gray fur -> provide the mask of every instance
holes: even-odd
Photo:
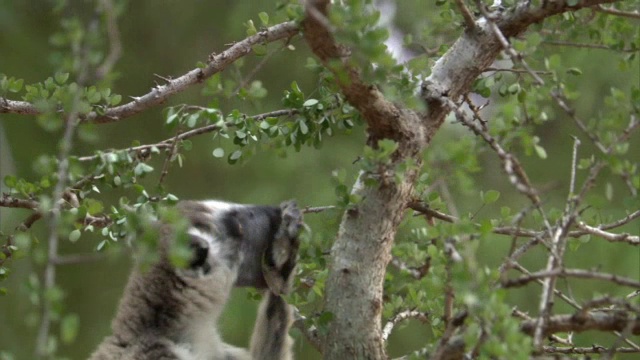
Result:
[[[293,342],[287,333],[293,321],[290,306],[279,296],[289,291],[298,248],[298,232],[302,223],[302,216],[294,202],[285,202],[279,207],[243,205],[209,201],[184,201],[177,207],[191,223],[189,230],[194,256],[189,269],[175,269],[169,263],[166,252],[173,238],[172,229],[166,225],[160,226],[160,261],[144,272],[133,270],[112,325],[113,334],[107,337],[89,359],[91,360],[289,360],[293,358],[291,351]],[[217,329],[217,321],[234,286],[251,286],[264,290],[264,298],[260,306],[249,351],[226,344],[222,341]]]

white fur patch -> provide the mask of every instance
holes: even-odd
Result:
[[[207,200],[205,201],[201,201],[201,203],[210,209],[211,213],[215,214],[217,212],[222,211],[226,211],[236,207],[240,207],[243,205],[214,200]]]
[[[206,314],[201,314],[203,316],[193,319],[190,323],[180,343],[175,346],[173,350],[176,355],[182,360],[202,360],[217,359],[223,357],[223,343],[215,327],[215,323],[216,319],[211,317]]]

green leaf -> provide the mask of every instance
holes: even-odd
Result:
[[[300,121],[299,124],[300,132],[303,134],[307,134],[309,130],[308,126],[307,125],[304,121]]]
[[[17,181],[16,177],[11,175],[7,175],[6,177],[5,175],[4,181],[5,185],[10,188],[15,188],[17,183]]]
[[[197,112],[192,114],[187,118],[187,126],[191,128],[195,127],[199,118],[199,113]]]
[[[116,94],[111,97],[109,102],[111,106],[115,106],[119,104],[121,102],[122,98],[122,96],[118,94]]]
[[[578,68],[573,67],[568,69],[567,68],[567,73],[573,75],[582,75],[582,71]]]
[[[267,26],[269,23],[269,15],[265,12],[260,12],[258,15],[263,25]]]
[[[225,152],[223,148],[216,148],[213,152],[213,156],[217,158],[222,158],[224,156]]]
[[[103,240],[97,245],[96,249],[97,251],[101,251],[107,244],[107,240]],[[108,229],[106,228],[105,228],[103,229]]]
[[[537,144],[535,144],[534,147],[535,150],[537,155],[542,159],[546,159],[547,158],[547,154],[545,149],[541,146]]]
[[[19,79],[15,80],[13,78],[9,81],[8,90],[11,92],[16,93],[22,90],[23,85],[24,81],[23,79]]]
[[[90,103],[94,104],[99,102],[101,98],[101,94],[94,89],[96,88],[92,88],[87,94],[87,99]]]
[[[240,158],[242,155],[242,151],[238,150],[235,151],[229,155],[228,160],[229,163],[232,164],[236,163]]]
[[[319,103],[320,102],[316,99],[307,99],[303,104],[304,107],[311,107]]]
[[[70,314],[63,317],[60,323],[60,333],[62,342],[67,344],[72,343],[76,339],[78,332],[80,321],[78,314]]]
[[[69,234],[69,238],[68,236],[70,242],[74,243],[78,241],[81,235],[81,234],[80,230],[76,229]]]
[[[252,20],[247,20],[249,21],[245,24],[247,28],[246,34],[248,35],[246,36],[251,36],[257,34],[257,30]]]
[[[69,73],[65,73],[59,72],[54,75],[55,80],[59,85],[63,85],[68,79],[69,77]]]
[[[138,163],[134,169],[134,172],[136,176],[139,176],[153,171],[153,167],[141,162],[142,163]]]
[[[495,190],[490,190],[485,193],[482,194],[482,197],[484,204],[489,204],[493,203],[498,200],[500,196],[500,192]]]
[[[257,56],[263,56],[267,54],[267,46],[263,44],[257,44],[252,46],[253,53]]]

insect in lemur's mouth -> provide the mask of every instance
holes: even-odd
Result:
[[[290,307],[281,296],[289,292],[296,264],[299,243],[298,234],[303,224],[301,212],[293,201],[284,202],[278,206],[245,205],[209,200],[205,201],[184,201],[178,204],[178,209],[191,222],[188,232],[193,253],[187,269],[175,269],[167,258],[167,250],[175,236],[169,225],[161,225],[159,240],[160,248],[160,260],[144,273],[136,270],[131,275],[112,325],[113,334],[107,337],[89,359],[94,360],[129,359],[133,360],[172,359],[181,360],[292,359],[292,340],[287,334],[293,320]],[[264,291],[263,298],[254,328],[249,351],[226,344],[220,338],[217,322],[233,286],[250,286]]]

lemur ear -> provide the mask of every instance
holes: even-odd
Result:
[[[269,244],[263,256],[262,267],[263,274],[268,287],[275,295],[281,295],[289,293],[291,285],[292,274],[296,266],[299,243],[298,235],[303,224],[302,214],[295,202],[291,200],[280,204],[281,216],[281,221],[272,243]]]

